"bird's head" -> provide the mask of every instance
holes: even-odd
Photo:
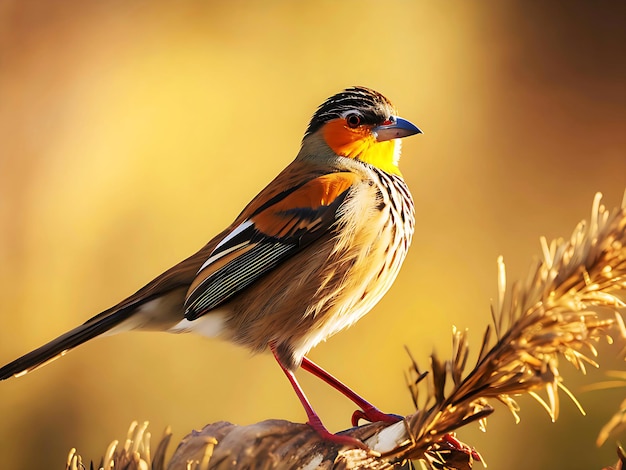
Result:
[[[401,175],[398,165],[400,154],[400,138],[421,133],[421,130],[410,122],[397,116],[396,110],[388,99],[376,91],[363,87],[351,87],[327,99],[318,109],[312,118],[303,140],[303,149],[310,140],[325,145],[336,155],[361,161],[372,165],[388,173]]]

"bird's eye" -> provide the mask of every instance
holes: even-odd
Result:
[[[350,114],[346,116],[346,121],[347,125],[351,128],[355,128],[359,126],[361,123],[361,116],[355,113]]]

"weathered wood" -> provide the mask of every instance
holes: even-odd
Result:
[[[314,469],[342,469],[355,468],[374,469],[403,468],[403,461],[392,452],[408,439],[407,429],[403,421],[390,426],[379,423],[365,425],[346,431],[345,434],[361,439],[371,447],[372,451],[368,452],[361,449],[350,449],[323,440],[308,425],[279,420],[269,420],[246,426],[240,426],[225,422],[219,422],[205,426],[201,431],[194,431],[181,441],[167,467],[168,470],[188,470],[191,461],[199,469],[209,468],[218,470],[236,468],[265,469],[297,468]],[[392,450],[390,455],[384,455]]]

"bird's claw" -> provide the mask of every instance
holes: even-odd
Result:
[[[371,450],[366,444],[358,439],[347,435],[337,434],[333,434],[326,429],[319,420],[309,420],[307,423],[310,427],[314,429],[321,438],[327,441],[344,446],[351,447],[355,447],[367,451]]]
[[[404,417],[394,414],[387,414],[372,406],[371,408],[367,408],[364,410],[359,409],[354,412],[352,416],[351,422],[353,426],[358,426],[359,420],[362,419],[371,422],[381,422],[394,423],[402,420]]]

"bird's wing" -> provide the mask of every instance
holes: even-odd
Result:
[[[190,287],[185,303],[185,316],[187,320],[194,320],[221,304],[273,269],[279,264],[332,230],[338,216],[338,210],[357,178],[353,173],[339,172],[318,176],[302,184],[276,194],[247,208],[228,234],[219,242],[202,265]]]

